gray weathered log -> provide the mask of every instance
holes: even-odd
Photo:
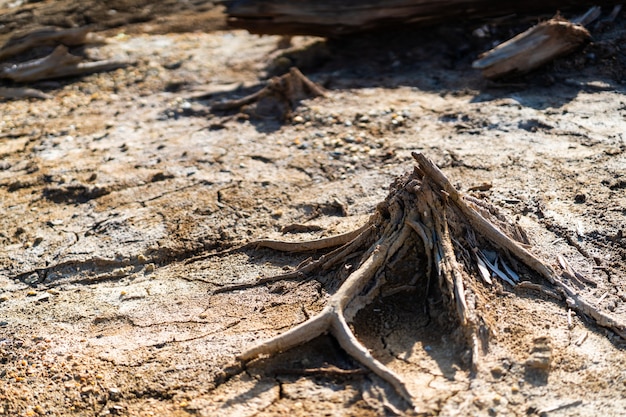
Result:
[[[493,0],[302,0],[234,0],[227,7],[229,25],[260,34],[301,35],[315,35],[332,37],[402,24],[431,24],[436,22],[500,16],[511,14],[546,13],[552,14],[558,10],[564,11],[572,7],[591,6],[598,3],[587,0],[529,0],[521,2]],[[603,5],[618,4],[619,1],[602,1]]]

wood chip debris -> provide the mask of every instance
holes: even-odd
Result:
[[[577,346],[581,346],[587,338],[588,337],[588,333],[586,332],[580,336],[574,343]]]
[[[520,280],[519,275],[510,268],[497,253],[492,263],[488,258],[481,250],[477,249],[475,251],[477,256],[479,271],[480,269],[481,274],[487,283],[491,284],[490,279],[488,282],[485,278],[483,268],[487,268],[493,272],[498,277],[512,286],[515,287]],[[498,268],[502,265],[502,269]]]

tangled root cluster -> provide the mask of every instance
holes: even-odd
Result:
[[[481,348],[487,349],[489,329],[476,294],[485,286],[493,285],[492,275],[513,287],[524,286],[530,281],[519,277],[539,276],[561,294],[571,308],[626,338],[626,324],[618,322],[583,299],[549,266],[526,249],[526,237],[522,230],[508,222],[486,203],[460,194],[437,167],[425,155],[413,153],[418,164],[413,171],[395,180],[389,194],[364,226],[354,232],[323,239],[296,243],[268,240],[254,242],[249,245],[291,252],[330,250],[326,254],[288,274],[267,278],[253,284],[223,288],[221,292],[283,279],[290,279],[335,271],[338,277],[347,275],[322,311],[294,328],[252,347],[239,355],[237,359],[242,366],[261,355],[273,355],[308,342],[322,334],[330,333],[348,354],[393,386],[396,391],[411,404],[412,398],[402,379],[371,355],[370,351],[357,340],[349,324],[360,310],[371,302],[384,289],[395,285],[395,291],[407,288],[436,286],[450,315],[454,317],[471,353],[471,366],[474,371],[479,364]],[[400,280],[391,273],[392,265],[409,265]]]

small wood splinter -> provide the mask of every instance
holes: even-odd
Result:
[[[314,274],[336,272],[346,268],[346,259],[356,254],[360,257],[358,261],[350,260],[354,267],[335,293],[331,295],[325,308],[319,313],[293,328],[246,350],[237,357],[242,370],[249,361],[262,356],[271,356],[306,343],[323,334],[330,333],[348,354],[391,385],[412,406],[413,398],[402,378],[378,361],[356,337],[349,324],[360,310],[371,302],[380,292],[385,283],[383,270],[393,257],[409,253],[401,250],[404,245],[413,244],[424,257],[419,263],[414,259],[402,259],[402,261],[426,266],[405,280],[404,284],[428,286],[432,275],[437,278],[441,295],[451,316],[456,318],[471,354],[471,369],[476,372],[480,361],[479,332],[484,333],[482,328],[485,306],[477,303],[474,291],[482,286],[481,273],[475,257],[469,256],[477,244],[511,258],[548,281],[566,298],[571,309],[594,319],[598,325],[611,329],[626,339],[626,324],[619,322],[582,299],[572,288],[562,282],[550,266],[544,263],[504,232],[512,228],[501,217],[491,216],[457,191],[433,162],[421,154],[412,153],[418,165],[413,171],[392,182],[390,194],[377,208],[366,224],[355,232],[308,243],[292,243],[272,241],[251,242],[247,247],[261,246],[286,251],[335,249],[297,270],[281,276],[263,279],[262,283],[283,279],[310,277]],[[246,288],[261,283],[222,287],[217,292]]]

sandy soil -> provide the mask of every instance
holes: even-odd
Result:
[[[337,234],[361,226],[386,194],[393,178],[412,169],[411,151],[420,151],[436,162],[461,191],[490,202],[527,231],[534,252],[554,266],[560,254],[578,271],[598,283],[577,289],[592,305],[626,320],[626,107],[624,95],[623,13],[615,23],[594,29],[594,41],[581,51],[524,78],[497,84],[484,81],[470,66],[477,54],[519,29],[520,21],[493,27],[487,39],[471,35],[478,24],[406,30],[329,42],[298,36],[289,50],[278,50],[279,38],[223,29],[220,9],[197,1],[181,12],[166,2],[161,10],[99,26],[107,43],[77,50],[91,58],[128,58],[135,64],[112,72],[33,84],[54,98],[0,102],[0,415],[140,416],[413,415],[478,415],[621,416],[626,408],[626,356],[624,339],[569,311],[563,299],[497,282],[485,290],[491,336],[478,373],[470,374],[466,346],[458,340],[453,321],[424,314],[425,301],[410,291],[379,299],[358,314],[353,329],[372,354],[405,379],[418,407],[412,411],[384,381],[359,366],[329,336],[250,365],[243,373],[224,379],[224,370],[245,347],[286,330],[322,309],[336,285],[319,276],[212,295],[215,289],[292,269],[312,254],[292,255],[266,250],[222,251],[262,237],[302,240]],[[327,96],[305,100],[284,120],[252,111],[211,112],[210,105],[258,90],[268,75],[283,71],[293,64],[328,90]],[[33,3],[2,10],[2,16],[21,16],[34,25],[51,23],[40,16],[67,16],[70,1]],[[84,24],[85,11],[77,10],[71,24]],[[205,27],[190,17],[206,12]]]

